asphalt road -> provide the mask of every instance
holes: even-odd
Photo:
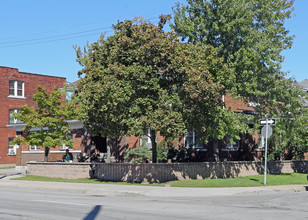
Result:
[[[277,219],[281,220],[288,219],[308,219],[308,193],[303,186],[263,187],[233,188],[185,188],[142,186],[108,185],[104,184],[84,184],[41,182],[10,180],[8,174],[0,179],[0,219],[10,220],[15,219],[24,220],[31,219],[84,219],[88,220],[97,219],[187,219],[243,219],[247,220],[262,219]]]
[[[36,190],[22,189],[0,188],[0,219],[20,219],[24,220],[29,219],[133,219],[234,219],[293,219],[308,219],[308,192],[275,192],[247,193],[238,195],[195,197],[171,197],[139,196],[134,194],[125,196],[109,196],[82,194],[67,192],[50,192],[39,189]]]

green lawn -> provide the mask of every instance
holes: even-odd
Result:
[[[146,184],[153,186],[160,186],[183,187],[246,187],[263,186],[264,184],[263,179],[264,181],[264,175],[257,175],[255,176],[251,176],[238,178],[218,179],[189,180],[173,181],[161,184]],[[308,185],[307,178],[307,174],[292,173],[290,174],[267,175],[267,185]],[[24,176],[26,177],[15,178],[15,180],[43,181],[60,182],[86,183],[107,184],[114,184],[137,185],[141,184],[136,184],[124,182],[105,182],[95,179],[90,179],[86,178],[80,179],[70,179],[52,178],[36,176]]]
[[[57,182],[62,182],[81,183],[92,183],[101,184],[99,183],[108,184],[117,184],[126,185],[130,185],[133,183],[123,182],[118,182],[104,181],[104,182],[97,179],[82,178],[78,179],[72,179],[54,178],[38,176],[27,175],[27,176],[15,178],[11,178],[14,180],[23,180],[34,181],[38,181]]]
[[[191,180],[173,181],[166,183],[173,187],[247,187],[264,186],[264,175],[256,175],[254,176],[250,176],[237,178],[219,179],[211,179],[195,180]],[[293,173],[288,174],[267,175],[267,186],[282,185],[303,185],[308,184],[307,179],[307,174]]]

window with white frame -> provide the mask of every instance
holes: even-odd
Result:
[[[141,138],[140,141],[140,146],[144,147],[148,147],[150,149],[152,147],[151,140],[150,127]]]
[[[68,146],[64,144],[63,145],[59,147],[61,151],[64,150],[68,149],[72,149],[73,147],[72,146]],[[70,133],[70,139],[73,144],[73,133]]]
[[[9,97],[24,98],[24,82],[20,81],[12,80],[13,81],[9,81]]]
[[[11,142],[15,139],[13,138],[9,138],[8,141],[8,155],[16,155],[16,151],[17,145],[15,145]]]
[[[187,133],[184,137],[184,145],[187,149],[189,147],[198,148],[203,148],[203,142],[199,137],[198,139],[198,135],[194,132],[191,132]]]
[[[20,119],[12,117],[14,116],[14,113],[18,113],[19,111],[19,109],[9,109],[9,124],[18,124],[23,123]]]
[[[265,144],[265,137],[260,134],[258,134],[258,148],[264,148]]]
[[[40,151],[40,146],[34,145],[29,145],[29,151]]]
[[[234,138],[229,137],[225,137],[225,141],[226,145],[224,149],[227,150],[233,151],[237,151],[239,148],[239,140],[238,140]]]

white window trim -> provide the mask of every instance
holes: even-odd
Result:
[[[264,149],[265,147],[265,137],[260,134],[258,134],[258,149]]]
[[[233,140],[235,143],[236,144],[231,144],[230,141],[226,145],[223,149],[222,147],[222,151],[238,151],[239,147],[240,147],[240,143],[239,140],[233,138]],[[226,138],[231,139],[230,137],[226,137]],[[226,141],[227,143],[227,140]]]
[[[142,138],[140,138],[140,146],[143,146],[143,137],[147,136],[147,140],[146,145],[148,148],[151,148],[152,144],[151,140],[150,136],[151,138],[150,128],[148,128],[147,133],[145,135],[144,134]]]
[[[19,146],[15,144],[13,147],[14,148],[8,148],[8,152],[7,155],[16,155],[17,150],[19,147]],[[10,139],[9,141],[10,137],[8,140],[8,147],[11,145],[9,145],[10,143]]]
[[[208,150],[202,146],[198,146],[196,140],[197,136],[195,132],[190,132],[184,135],[184,144],[185,144],[187,137],[187,136],[191,136],[192,135],[193,140],[193,144],[192,148],[195,149],[203,149],[203,151],[206,150]]]
[[[25,99],[25,93],[24,82],[15,80],[10,80],[11,82],[13,81],[14,83],[14,95],[10,95],[7,97],[12,98],[16,98]],[[17,90],[18,92],[17,88],[18,90],[18,82],[21,82],[22,84],[22,95],[20,96],[16,95],[18,94]]]
[[[40,148],[42,147],[35,145],[29,145],[29,151],[40,151]],[[31,149],[31,147],[33,148],[35,149]]]
[[[18,123],[18,119],[16,118],[11,118],[13,119],[13,123],[10,123],[10,110],[13,110],[13,113],[18,113],[19,109],[9,109],[9,124],[21,124],[23,123],[21,122]]]

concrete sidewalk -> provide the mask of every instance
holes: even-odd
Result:
[[[140,197],[144,196],[155,197],[202,197],[234,195],[245,194],[264,193],[287,192],[301,192],[308,193],[305,188],[308,186],[300,185],[274,186],[254,187],[243,187],[221,188],[197,188],[175,187],[163,187],[147,185],[127,185],[105,184],[96,184],[76,183],[54,182],[30,181],[12,180],[11,178],[22,176],[25,174],[15,169],[0,169],[0,187],[3,188],[18,189],[37,190],[53,192],[66,192],[98,196],[131,196]]]

